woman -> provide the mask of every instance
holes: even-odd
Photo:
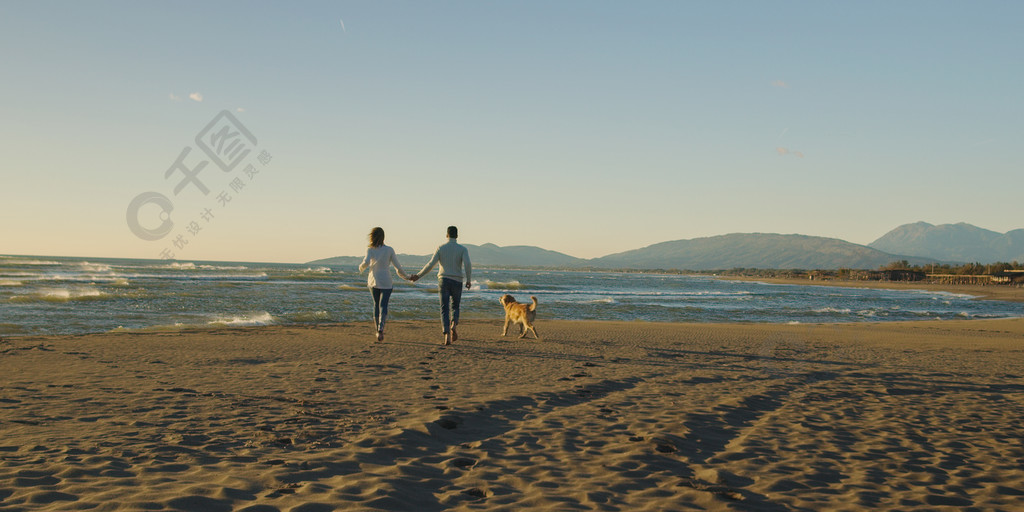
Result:
[[[377,341],[383,341],[385,323],[388,311],[388,303],[393,287],[393,283],[389,267],[393,265],[399,275],[404,279],[410,279],[403,269],[398,261],[394,249],[384,244],[385,233],[381,227],[374,227],[369,234],[369,245],[366,256],[359,267],[360,274],[369,268],[368,283],[374,302],[374,321],[377,332]]]

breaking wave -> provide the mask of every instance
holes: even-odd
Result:
[[[9,300],[12,302],[43,302],[64,303],[72,301],[81,301],[102,300],[111,298],[114,296],[99,289],[84,287],[79,288],[57,288],[40,290],[27,294],[13,296]]]

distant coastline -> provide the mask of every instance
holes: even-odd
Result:
[[[875,281],[835,279],[829,280],[817,280],[781,277],[716,276],[721,279],[726,280],[762,282],[773,284],[801,285],[806,286],[827,286],[900,290],[904,291],[918,289],[930,291],[941,291],[959,294],[970,295],[982,300],[997,300],[1013,302],[1024,302],[1024,287],[1008,285],[967,285],[921,282]]]

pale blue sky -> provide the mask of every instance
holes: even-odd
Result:
[[[866,244],[906,222],[967,222],[1000,232],[1024,227],[1019,189],[1024,133],[1024,37],[1019,29],[1024,3],[1016,2],[234,2],[106,2],[0,1],[0,241],[0,253],[157,258],[167,248],[178,258],[298,262],[342,254],[362,254],[368,229],[379,224],[399,252],[426,253],[443,240],[446,225],[458,224],[464,243],[539,246],[581,257],[595,257],[665,241],[739,232],[803,233]],[[232,112],[273,158],[224,206],[213,198],[234,177],[210,166],[200,174],[214,192],[204,197],[193,188],[172,194],[180,175],[163,176],[186,146],[201,160],[194,136],[223,109]],[[127,228],[126,210],[133,197],[150,190],[174,201],[172,234],[159,241],[142,241]],[[170,241],[179,234],[189,243],[176,249]]]

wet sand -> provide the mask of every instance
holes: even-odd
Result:
[[[1024,491],[1024,320],[1001,320],[827,325],[675,324],[552,321],[537,319],[543,342],[500,337],[500,321],[466,323],[455,346],[443,347],[434,322],[393,322],[385,342],[375,343],[368,325],[340,324],[311,327],[270,327],[186,332],[8,339],[0,343],[0,510],[95,510],[286,511],[367,510],[1020,510]]]

